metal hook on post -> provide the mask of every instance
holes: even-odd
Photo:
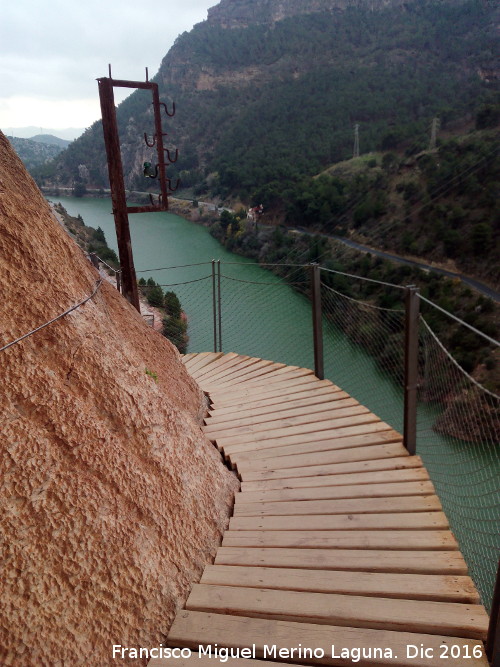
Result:
[[[175,157],[173,160],[170,153],[170,150],[166,148],[164,148],[165,153],[166,151],[168,161],[172,164],[174,163],[178,160],[179,152],[177,148],[175,150]]]
[[[162,194],[158,195],[158,203],[155,203],[152,194],[149,194],[151,205],[159,210],[161,210],[162,198]]]
[[[154,179],[158,178],[159,165],[157,163],[154,170],[153,169],[151,163],[147,162],[145,162],[143,166],[143,176],[149,178]]]
[[[172,187],[171,180],[167,177],[166,179],[168,186],[170,192],[175,192],[178,188],[180,184],[180,179],[177,179],[177,181],[175,187]]]
[[[148,147],[154,147],[156,144],[156,135],[153,135],[153,138],[152,143],[149,143],[147,133],[144,133],[144,138],[145,142]]]
[[[172,117],[175,115],[176,111],[175,102],[172,103],[172,113],[169,112],[166,104],[162,102],[160,102],[159,105],[163,107],[167,116]]]

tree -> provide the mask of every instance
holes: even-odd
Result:
[[[474,252],[476,255],[485,254],[489,249],[492,238],[492,230],[491,225],[485,222],[481,222],[473,227],[471,238]]]
[[[167,314],[175,319],[179,319],[181,315],[181,304],[176,294],[172,291],[165,292],[164,301],[164,306]]]
[[[104,233],[101,227],[98,227],[94,232],[93,236],[95,240],[101,243],[106,244],[106,241]]]
[[[87,190],[85,184],[80,182],[76,182],[74,185],[72,192],[73,196],[78,197],[83,197],[87,192]]]
[[[147,299],[149,304],[154,307],[162,307],[164,302],[163,289],[162,291],[161,287],[156,285],[156,286],[152,287],[147,290]]]

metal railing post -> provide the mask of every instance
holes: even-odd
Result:
[[[490,620],[486,644],[486,655],[492,667],[500,667],[500,559],[499,561],[491,610],[490,615]]]
[[[221,269],[220,264],[221,264],[220,260],[217,260],[217,290],[218,298],[217,296],[218,304],[218,336],[219,352],[222,352],[222,323],[221,300]]]
[[[214,352],[218,352],[217,345],[217,316],[216,293],[216,279],[215,260],[212,260],[212,286],[213,308],[213,324],[214,346]]]
[[[310,264],[311,275],[312,312],[313,326],[314,364],[315,375],[321,380],[324,380],[324,367],[323,344],[322,321],[321,286],[321,281],[320,266],[315,263]]]
[[[95,252],[91,252],[90,254],[89,252],[89,258],[93,266],[98,270],[99,270],[99,260]]]
[[[405,308],[405,320],[404,385],[404,444],[410,455],[414,455],[416,451],[416,442],[418,383],[418,357],[419,335],[419,288],[409,285],[406,289]]]

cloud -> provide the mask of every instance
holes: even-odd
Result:
[[[108,62],[112,64],[113,77],[143,81],[147,65],[151,77],[156,73],[163,58],[179,34],[206,18],[207,9],[215,4],[217,0],[186,0],[181,6],[168,0],[160,0],[154,3],[139,3],[135,0],[88,0],[84,3],[73,0],[52,0],[45,4],[37,0],[19,0],[2,6],[2,18],[0,26],[0,127],[18,127],[20,123],[39,126],[43,114],[50,115],[52,109],[51,127],[89,126],[100,116],[96,77],[107,76]]]

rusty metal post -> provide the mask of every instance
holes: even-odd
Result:
[[[409,285],[406,289],[405,302],[405,347],[404,366],[405,370],[404,379],[404,445],[410,455],[414,455],[416,451],[416,442],[418,383],[418,358],[419,336],[419,288]]]
[[[323,343],[322,320],[321,287],[321,279],[320,266],[316,263],[312,263],[310,266],[312,305],[313,335],[314,355],[314,366],[315,374],[320,380],[324,380],[324,364]]]
[[[220,264],[221,264],[220,260],[217,260],[217,279],[218,287],[217,285],[218,298],[217,296],[218,304],[218,336],[219,352],[222,352],[222,323],[221,300],[221,269]]]
[[[161,207],[164,211],[168,210],[168,195],[166,181],[166,174],[165,153],[163,143],[163,134],[161,119],[161,115],[158,85],[156,84],[152,84],[152,92],[154,113],[155,125],[155,133],[157,149],[159,173],[159,180],[161,192]]]
[[[216,291],[216,279],[215,260],[212,260],[212,285],[213,307],[213,323],[214,345],[214,352],[218,352],[217,343],[217,314]]]
[[[106,77],[98,79],[104,138],[107,156],[109,177],[112,197],[113,213],[114,215],[122,277],[123,295],[140,313],[140,307],[136,277],[133,259],[125,189],[118,130],[114,100],[113,85],[112,79]]]
[[[121,273],[119,270],[116,274],[116,283],[117,289],[120,293],[122,291],[121,288]]]
[[[89,252],[89,258],[93,266],[98,270],[99,270],[99,260],[95,252],[91,252],[90,254]]]
[[[486,654],[491,666],[494,667],[500,667],[500,559],[499,561],[491,610],[490,615],[490,620],[486,644]]]

